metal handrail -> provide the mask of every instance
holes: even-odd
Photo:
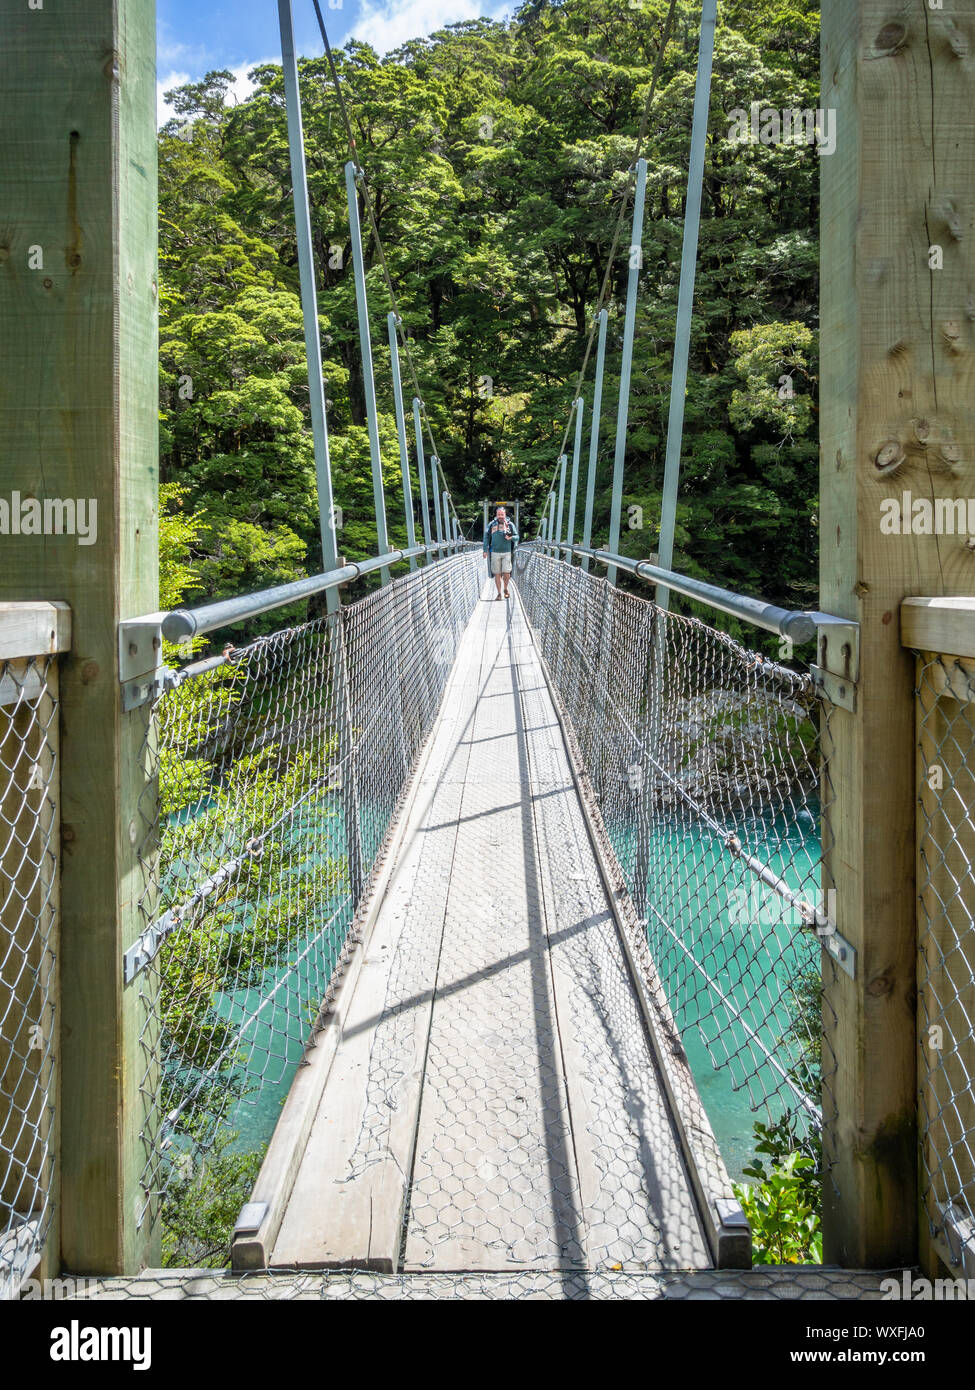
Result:
[[[395,550],[363,561],[351,562],[333,570],[260,591],[187,609],[182,608],[153,616],[161,619],[162,634],[168,641],[180,641],[233,624],[350,582],[363,575],[408,559],[444,551],[448,555],[459,550],[461,543],[452,541]]]
[[[539,539],[528,543],[548,552],[563,551],[595,560],[609,567],[620,568],[722,612],[789,639],[797,645],[815,639],[819,628],[835,624],[850,625],[851,620],[817,611],[791,610],[734,592],[654,565],[647,561],[638,560],[607,551],[589,549],[559,541]]]

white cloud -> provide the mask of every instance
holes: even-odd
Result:
[[[255,88],[255,84],[249,80],[247,74],[255,68],[262,65],[270,63],[280,64],[282,58],[279,55],[243,63],[229,69],[234,75],[234,82],[228,92],[227,100],[229,105],[246,100]]]
[[[157,80],[157,128],[160,127],[174,115],[172,107],[164,101],[163,93],[188,83],[191,79],[189,73],[182,71],[171,71],[163,80]]]
[[[166,65],[172,67],[179,63],[189,63],[195,66],[205,60],[205,51],[203,47],[198,45],[190,45],[180,41],[167,40],[161,33],[157,38],[157,64]]]
[[[359,20],[351,32],[354,38],[370,44],[380,56],[411,40],[427,36],[448,25],[482,17],[498,20],[513,11],[515,3],[498,5],[486,11],[478,0],[394,0],[384,5],[363,0]]]
[[[281,62],[279,57],[244,62],[229,69],[233,74],[234,80],[228,91],[227,100],[229,105],[244,101],[254,89],[254,85],[246,75],[256,67],[268,62]],[[164,79],[157,81],[157,126],[160,127],[174,115],[172,107],[163,100],[163,92],[202,79],[202,72],[193,77],[186,71],[171,71]]]

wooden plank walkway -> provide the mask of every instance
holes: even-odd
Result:
[[[412,806],[346,1012],[343,1027],[269,1263],[274,1268],[360,1267],[383,1271],[650,1270],[707,1268],[711,1263],[697,1208],[539,658],[517,598],[495,604],[491,585],[468,627],[416,784]]]

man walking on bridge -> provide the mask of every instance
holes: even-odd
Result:
[[[483,552],[490,555],[490,571],[494,578],[497,591],[495,601],[500,601],[502,596],[502,579],[504,599],[509,599],[508,587],[511,572],[514,546],[518,539],[518,535],[503,506],[498,506],[495,517],[489,524],[485,532],[483,542]]]

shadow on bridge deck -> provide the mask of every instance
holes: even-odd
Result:
[[[235,1268],[344,1268],[422,1272],[695,1270],[714,1263],[672,1113],[545,675],[517,597],[497,604],[486,591],[465,633],[439,716],[416,773],[374,893],[363,943],[339,995],[335,1016],[300,1069],[255,1191],[254,1227],[234,1241]]]

